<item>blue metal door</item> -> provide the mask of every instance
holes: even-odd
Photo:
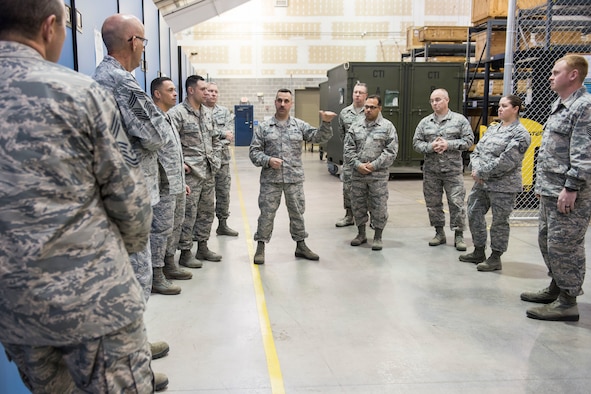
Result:
[[[253,133],[253,105],[235,105],[235,146],[249,146],[251,142]]]

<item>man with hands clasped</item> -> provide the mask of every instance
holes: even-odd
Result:
[[[466,251],[466,245],[463,238],[466,212],[464,202],[465,196],[462,151],[468,150],[475,138],[470,125],[464,115],[449,110],[449,93],[444,89],[435,89],[430,96],[430,102],[434,113],[422,119],[417,126],[413,140],[413,146],[416,151],[424,154],[423,177],[423,191],[431,226],[435,227],[436,233],[433,239],[429,242],[429,246],[437,246],[446,243],[446,236],[444,231],[445,221],[442,198],[445,190],[450,214],[450,228],[455,231],[454,240],[454,245],[458,251]]]

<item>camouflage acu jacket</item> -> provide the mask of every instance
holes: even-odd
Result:
[[[344,159],[353,170],[352,175],[352,179],[359,178],[389,179],[389,168],[393,163],[397,156],[398,150],[398,138],[396,129],[392,123],[379,114],[376,120],[368,123],[367,121],[356,122],[352,124],[345,138],[344,155]],[[374,166],[374,171],[368,175],[363,175],[356,170],[360,164],[369,162]]]
[[[157,151],[169,141],[168,126],[164,117],[152,100],[141,88],[132,74],[124,69],[120,63],[108,54],[98,66],[93,77],[96,81],[112,93],[120,111],[126,133],[138,157],[150,191],[153,206],[159,201],[159,170],[157,158]]]
[[[304,181],[304,172],[301,158],[303,141],[319,144],[328,141],[332,136],[333,132],[331,123],[323,121],[319,129],[313,127],[308,123],[296,118],[290,117],[283,126],[273,117],[267,121],[263,122],[255,132],[249,150],[250,161],[257,167],[262,167],[260,178],[260,183],[296,183]],[[283,159],[283,166],[279,169],[274,169],[267,164],[272,157]]]
[[[197,112],[186,99],[168,111],[168,113],[179,134],[183,151],[184,161],[191,169],[191,174],[199,179],[207,179],[213,177],[219,169],[221,165],[221,143],[218,135],[214,129],[211,110],[202,104]]]
[[[231,132],[234,133],[234,128],[233,117],[229,110],[225,107],[216,104],[212,109],[212,113],[213,121],[214,128],[217,133],[222,144],[221,157],[221,164],[228,164],[231,158],[230,154],[229,147],[230,142],[224,138],[227,132]]]
[[[591,181],[591,96],[583,86],[564,101],[558,99],[552,106],[551,113],[544,127],[542,142],[538,157],[536,171],[536,194],[557,197],[565,186],[582,192],[591,192],[588,185]]]
[[[487,190],[498,192],[517,193],[522,191],[522,176],[521,172],[523,157],[531,142],[530,134],[518,120],[504,128],[500,123],[489,127],[476,146],[471,156],[471,166],[476,175],[484,181],[481,185],[476,183],[475,187],[481,187]]]
[[[357,110],[352,104],[341,110],[338,119],[340,134],[342,140],[344,143],[346,133],[351,125],[353,123],[360,120],[363,121],[365,117],[363,106]]]
[[[0,342],[36,346],[56,346],[77,343],[115,331],[141,318],[145,306],[143,296],[128,258],[128,252],[136,252],[144,248],[148,240],[152,217],[149,195],[136,157],[124,132],[117,107],[111,95],[90,78],[61,66],[43,60],[37,51],[20,44],[0,41],[0,133],[2,140],[0,155],[0,300]]]
[[[415,132],[413,139],[413,146],[416,152],[425,154],[423,170],[438,173],[463,173],[463,168],[462,151],[468,150],[472,145],[474,141],[474,135],[469,122],[463,115],[454,112],[450,110],[446,116],[438,123],[434,114],[429,115],[421,120],[417,126]],[[441,137],[448,141],[448,149],[444,152],[440,154],[433,151],[432,143],[437,137]]]

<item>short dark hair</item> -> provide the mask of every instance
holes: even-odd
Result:
[[[292,90],[290,90],[286,88],[282,88],[278,90],[276,96],[277,98],[278,93],[290,93],[288,94],[293,95],[291,91]]]
[[[60,24],[65,16],[63,0],[2,0],[0,3],[0,38],[10,33],[16,33],[32,40],[37,35],[43,21],[54,14]]]
[[[150,87],[150,91],[152,96],[154,96],[154,92],[162,86],[165,81],[172,81],[172,79],[168,77],[159,77],[152,80]]]
[[[380,106],[382,105],[382,101],[380,95],[374,94],[373,94],[367,97],[366,101],[370,99],[376,99],[378,103],[378,106]]]
[[[197,85],[198,83],[198,81],[205,81],[205,80],[202,76],[198,75],[190,75],[186,80],[185,84],[185,88],[188,92],[189,87],[193,87]]]

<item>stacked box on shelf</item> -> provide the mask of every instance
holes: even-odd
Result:
[[[591,39],[590,35],[584,34],[580,31],[574,30],[555,30],[550,32],[550,44],[555,45],[586,45],[591,44]],[[519,41],[519,49],[522,50],[533,48],[546,46],[546,32],[524,32]]]
[[[469,93],[469,97],[480,97],[484,96],[484,91],[485,81],[480,79],[478,80],[474,80],[470,88]],[[489,96],[501,96],[503,93],[503,79],[498,79],[494,80],[489,80]]]
[[[466,62],[466,57],[464,56],[437,56],[433,57],[429,57],[429,62]]]
[[[554,1],[552,0],[517,0],[516,5],[518,9],[529,9],[548,4],[548,3]]]
[[[472,18],[471,20],[474,25],[477,25],[487,21],[488,19],[495,18],[506,18],[507,16],[508,2],[505,0],[472,0]]]
[[[466,42],[468,38],[468,27],[462,26],[426,26],[418,29],[418,40],[423,43],[426,42]]]
[[[412,49],[421,48],[424,46],[424,42],[423,44],[419,39],[419,32],[422,27],[412,26],[411,26],[407,28],[407,36],[406,47],[407,51],[411,51]]]
[[[475,55],[476,59],[480,59],[482,54],[482,60],[490,60],[486,59],[487,53],[485,49],[488,49],[488,53],[491,57],[505,52],[506,35],[506,31],[492,31],[490,35],[490,39],[487,46],[487,31],[482,31],[472,35],[475,41]]]

